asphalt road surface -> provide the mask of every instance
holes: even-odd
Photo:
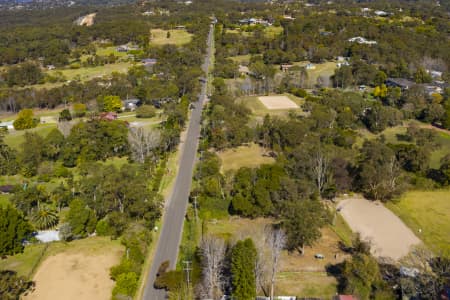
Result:
[[[158,242],[156,253],[153,259],[149,275],[146,280],[143,297],[144,300],[161,300],[166,299],[166,291],[154,289],[153,285],[156,278],[156,274],[161,263],[169,260],[171,269],[175,268],[182,234],[184,218],[186,213],[191,186],[192,181],[193,169],[196,158],[201,127],[201,118],[204,102],[206,98],[208,76],[204,76],[206,80],[202,82],[201,92],[198,100],[194,105],[191,115],[184,145],[181,150],[182,151],[177,175],[174,187],[167,203],[160,236]],[[211,26],[207,42],[208,47],[204,65],[202,67],[207,75],[211,54],[211,47],[213,36],[213,26]]]

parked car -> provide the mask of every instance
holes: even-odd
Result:
[[[319,253],[317,253],[313,256],[317,259],[324,259],[324,255]]]

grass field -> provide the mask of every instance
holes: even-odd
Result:
[[[5,136],[4,140],[6,144],[15,149],[19,149],[21,144],[23,143],[24,139],[25,132],[35,132],[44,137],[53,129],[56,128],[56,124],[40,124],[35,128],[26,130],[16,131],[11,131]]]
[[[259,100],[257,96],[251,96],[241,97],[236,100],[237,101],[244,104],[246,106],[251,110],[254,116],[259,117],[263,117],[267,114],[277,116],[286,116],[290,111],[294,111],[298,113],[303,113],[301,107],[304,103],[304,99],[296,97],[290,94],[282,94],[284,95],[297,104],[300,107],[296,109],[280,109],[272,110],[274,109],[269,109]]]
[[[37,244],[25,247],[24,253],[14,255],[9,257],[5,259],[0,260],[0,270],[9,270],[16,271],[20,275],[29,278],[31,277],[37,266],[40,262],[43,256],[46,249],[46,244]]]
[[[59,71],[64,75],[67,80],[73,80],[78,79],[82,81],[87,81],[96,77],[102,77],[110,74],[114,72],[122,73],[126,73],[132,64],[128,62],[121,62],[113,64],[108,64],[101,66],[80,68],[78,69],[65,69],[56,71],[50,71],[47,73],[51,75],[55,72]]]
[[[250,54],[246,54],[248,55],[243,55],[228,57],[231,59],[236,62],[240,64],[248,64],[250,60],[251,56]]]
[[[169,30],[157,29],[152,29],[151,32],[150,43],[154,45],[163,45],[170,44],[180,46],[186,44],[190,42],[192,38],[192,34],[188,33],[186,30],[182,29]],[[170,38],[167,38],[167,32],[170,31]]]
[[[263,148],[253,143],[248,146],[241,146],[234,149],[228,149],[225,151],[219,152],[218,155],[222,161],[221,171],[226,172],[230,170],[237,170],[242,167],[247,167],[254,168],[260,165],[265,164],[272,164],[275,160],[271,157],[267,156],[263,156],[264,152]]]
[[[322,231],[322,238],[312,247],[306,247],[305,255],[302,256],[295,252],[291,253],[283,251],[281,256],[275,289],[277,295],[295,295],[301,297],[316,297],[325,299],[329,299],[337,292],[337,283],[336,279],[326,273],[325,266],[329,263],[334,264],[340,262],[347,257],[338,249],[338,244],[339,238],[330,228],[326,227]],[[207,222],[206,229],[208,233],[221,237],[231,242],[249,237],[253,239],[259,249],[263,249],[263,232],[265,227],[271,224],[272,220],[259,218],[253,220],[235,217],[231,217],[228,219],[214,220]],[[326,257],[322,260],[318,260],[313,257],[317,253],[321,253]]]
[[[2,194],[0,194],[0,208],[5,207],[10,204],[10,199],[9,201],[10,195]]]
[[[316,69],[307,70],[308,77],[307,84],[310,88],[314,86],[317,82],[318,77],[320,76],[324,77],[327,81],[330,81],[330,78],[334,73],[337,67],[336,63],[334,62],[326,62],[324,63],[318,64],[314,64],[315,68]],[[302,66],[306,66],[309,62],[296,62],[298,63],[294,63],[294,65]]]
[[[402,219],[427,246],[435,252],[444,251],[450,252],[450,190],[425,191],[413,191],[405,193],[398,201],[393,202],[389,202],[386,206]]]
[[[279,26],[268,26],[264,28],[264,33],[266,37],[270,38],[274,38],[279,35],[283,32],[283,27]],[[229,33],[233,33],[242,34],[243,36],[250,37],[253,35],[253,32],[248,31],[244,31],[239,28],[235,29],[227,29],[226,32]]]

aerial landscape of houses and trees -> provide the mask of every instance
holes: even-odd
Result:
[[[191,299],[243,300],[346,299],[450,299],[450,1],[446,0],[288,0],[187,0],[88,0],[0,0],[0,299],[54,300]]]

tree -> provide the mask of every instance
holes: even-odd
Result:
[[[67,216],[67,220],[69,224],[73,234],[75,238],[79,238],[84,237],[93,232],[95,229],[97,221],[94,211],[89,208],[85,203],[85,202],[79,199],[73,199],[69,206],[69,212]]]
[[[105,112],[119,112],[122,108],[122,103],[119,96],[115,96],[109,95],[108,96],[100,97],[97,101],[99,109]]]
[[[393,299],[392,293],[382,280],[378,264],[374,258],[367,254],[358,253],[353,256],[351,260],[344,263],[342,274],[344,280],[343,284],[344,286],[343,293],[355,295],[361,300],[372,299]]]
[[[142,163],[146,160],[145,159],[153,153],[153,158],[157,157],[156,156],[155,150],[160,146],[161,140],[161,136],[160,131],[156,130],[147,130],[142,127],[134,127],[129,130],[128,136],[128,140],[130,147],[133,160]]]
[[[82,103],[74,103],[72,108],[73,110],[73,115],[76,117],[81,117],[85,116],[87,109],[86,105]]]
[[[16,156],[16,151],[15,151],[7,145],[4,141],[4,133],[0,131],[0,175],[11,175],[16,174],[18,170],[18,166]]]
[[[34,287],[34,282],[28,280],[22,276],[18,276],[16,272],[7,270],[0,270],[0,299],[7,300],[19,300],[23,294]]]
[[[270,300],[274,300],[274,288],[275,284],[276,274],[278,270],[278,265],[281,253],[286,243],[286,235],[283,230],[279,228],[275,229],[270,227],[266,234],[266,242],[271,252],[271,259],[270,282]]]
[[[0,207],[0,256],[8,255],[12,255],[23,252],[24,247],[23,242],[29,235],[32,231],[32,227],[24,217],[21,213],[11,206],[8,206],[5,208]]]
[[[112,295],[113,293],[113,299],[123,299],[123,297],[130,299],[133,297],[136,291],[138,284],[138,278],[137,274],[133,272],[128,272],[130,273],[125,273],[118,276],[116,283],[116,285],[113,290]]]
[[[29,177],[36,175],[38,168],[39,164],[43,161],[44,147],[44,140],[41,136],[36,133],[30,132],[26,132],[24,136],[24,141],[21,145],[21,151],[19,156],[19,160],[21,165],[21,172],[24,176]]]
[[[139,118],[152,118],[156,116],[156,111],[154,107],[150,105],[142,105],[136,109],[136,117]]]
[[[257,252],[252,239],[249,238],[243,241],[238,241],[232,249],[231,256],[231,264],[232,286],[233,290],[232,294],[236,299],[245,300],[253,300],[256,296],[256,283],[254,269],[256,261]]]
[[[71,121],[72,119],[72,117],[70,111],[67,109],[65,109],[61,111],[59,115],[59,122],[64,121]]]
[[[284,210],[284,220],[282,224],[287,236],[287,241],[286,246],[289,251],[297,250],[303,255],[305,251],[304,246],[311,246],[315,241],[321,237],[321,233],[320,231],[321,227],[325,225],[329,217],[323,205],[317,200],[300,200],[287,204]]]
[[[36,228],[40,230],[42,230],[49,229],[54,227],[58,224],[59,218],[56,211],[53,210],[46,206],[39,206],[31,215],[31,221]]]
[[[57,160],[61,152],[64,145],[65,140],[64,136],[59,130],[55,128],[50,131],[47,135],[44,140],[44,147],[43,156],[51,160]]]
[[[200,251],[202,259],[202,270],[204,294],[205,298],[214,299],[219,299],[223,294],[222,290],[224,283],[223,273],[223,268],[226,248],[223,240],[219,238],[212,236],[207,236],[201,240]]]
[[[15,121],[13,123],[14,128],[17,130],[21,130],[33,128],[37,126],[39,122],[39,119],[34,118],[33,111],[30,109],[24,109],[19,112],[17,117]]]

